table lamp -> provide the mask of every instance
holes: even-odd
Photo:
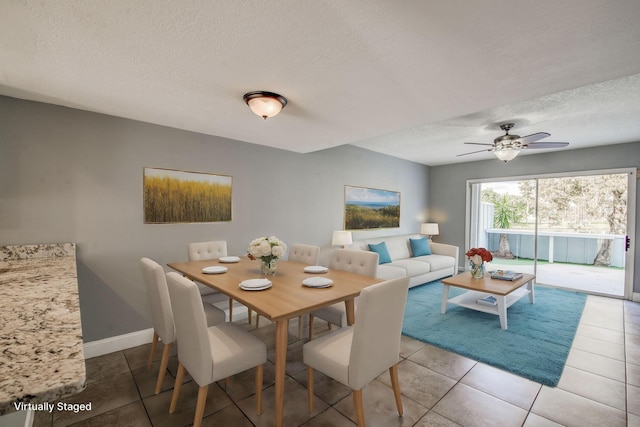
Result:
[[[421,226],[420,234],[427,235],[429,240],[431,241],[433,235],[438,235],[439,233],[439,228],[437,223],[422,223]]]
[[[341,249],[344,249],[345,245],[350,245],[353,243],[352,239],[352,235],[351,231],[333,231],[332,245],[337,246],[335,245],[340,245]]]

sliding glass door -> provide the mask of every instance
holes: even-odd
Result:
[[[483,247],[489,249],[495,258],[488,267],[494,270],[514,270],[535,274],[535,229],[536,207],[535,200],[536,180],[520,180],[516,181],[483,182],[472,185],[472,196],[475,201],[475,205],[471,212],[471,230],[469,242],[469,247]],[[530,191],[533,195],[533,204],[530,200]]]
[[[514,180],[469,181],[469,192],[467,239],[469,247],[485,247],[493,253],[494,259],[488,268],[534,273],[539,284],[575,289],[595,294],[629,298],[631,294],[633,259],[628,250],[633,248],[627,237],[635,231],[634,217],[635,177],[635,170],[626,170],[525,178]]]

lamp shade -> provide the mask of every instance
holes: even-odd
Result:
[[[438,235],[439,233],[439,228],[437,223],[422,223],[421,226],[420,234],[429,235],[429,236]]]
[[[286,106],[287,102],[286,98],[278,94],[271,92],[257,91],[247,93],[242,97],[252,111],[257,115],[264,118],[265,120],[276,115]]]
[[[351,231],[333,231],[332,245],[338,245],[342,246],[349,245],[353,243]]]
[[[520,150],[512,148],[505,148],[498,150],[494,151],[496,157],[506,163],[507,162],[514,159],[519,153]]]

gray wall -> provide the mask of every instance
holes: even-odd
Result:
[[[243,255],[249,242],[255,237],[274,234],[288,243],[308,243],[330,248],[332,231],[343,229],[344,184],[401,191],[401,227],[397,229],[357,232],[353,237],[360,238],[419,232],[419,223],[426,220],[428,167],[350,146],[346,146],[305,155],[52,105],[0,97],[0,245],[60,242],[76,242],[82,319],[85,343],[150,327],[148,305],[138,263],[140,257],[147,256],[163,264],[187,259],[186,248],[188,242],[222,239],[227,240],[230,254]],[[230,175],[233,179],[233,221],[226,223],[153,225],[143,223],[142,204],[142,179],[145,166]],[[247,120],[257,119],[248,113]]]
[[[576,150],[566,150],[534,155],[521,156],[506,164],[495,160],[481,161],[439,166],[430,168],[429,191],[429,204],[432,208],[429,213],[429,219],[440,223],[440,236],[435,240],[460,246],[461,254],[465,251],[465,214],[466,180],[477,179],[528,176],[566,172],[622,168],[640,168],[640,142]],[[640,292],[640,259],[636,256],[634,266],[634,292]],[[636,193],[636,224],[640,224],[640,197]],[[640,227],[636,226],[635,243],[640,236]],[[463,265],[466,258],[462,255],[459,262]]]

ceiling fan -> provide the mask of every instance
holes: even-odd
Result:
[[[518,135],[512,135],[508,133],[514,127],[514,123],[507,123],[500,126],[501,129],[505,131],[506,134],[494,139],[494,144],[465,142],[464,144],[489,146],[492,148],[457,155],[457,157],[487,151],[495,153],[496,157],[506,163],[516,157],[522,149],[562,148],[568,146],[569,142],[535,142],[551,135],[545,132],[541,132],[522,137]]]

